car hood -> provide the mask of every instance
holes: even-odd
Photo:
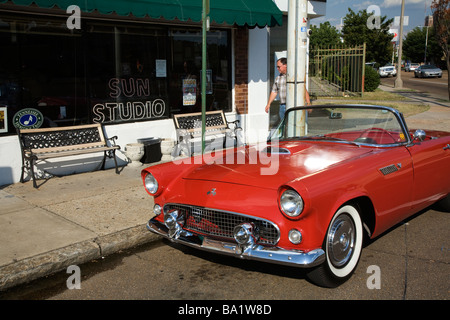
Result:
[[[442,69],[434,68],[425,68],[420,70],[423,70],[421,71],[428,72],[440,72],[441,70]]]
[[[344,162],[367,155],[373,151],[371,148],[361,147],[339,143],[319,142],[293,142],[289,143],[281,143],[275,147],[271,146],[259,149],[252,147],[247,147],[236,150],[232,155],[229,150],[223,157],[210,159],[210,163],[200,166],[185,174],[183,178],[187,180],[195,180],[214,181],[265,188],[274,189],[293,180],[302,178],[325,171],[326,169]]]

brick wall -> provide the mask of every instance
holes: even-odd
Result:
[[[236,30],[235,35],[235,100],[236,112],[239,114],[248,114],[248,38],[249,32],[247,28],[240,27]]]

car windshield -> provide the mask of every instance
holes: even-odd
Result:
[[[433,65],[425,65],[420,68],[425,69],[434,69],[437,67]]]
[[[332,106],[326,105],[303,108],[294,108],[287,111],[284,119],[277,129],[275,130],[270,138],[271,141],[280,140],[312,140],[329,141],[362,145],[367,145],[388,146],[401,144],[408,141],[407,132],[407,128],[402,126],[402,115],[392,108],[373,106]]]

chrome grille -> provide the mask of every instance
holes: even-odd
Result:
[[[260,239],[259,239],[258,243],[266,245],[276,245],[279,239],[279,231],[275,224],[266,220],[230,212],[189,205],[175,204],[166,204],[164,207],[164,212],[168,212],[174,210],[178,210],[179,214],[183,216],[185,221],[184,229],[213,237],[231,239],[233,239],[233,230],[236,225],[245,222],[252,222],[258,230]]]

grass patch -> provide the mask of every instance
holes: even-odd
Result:
[[[384,91],[380,89],[376,89],[374,92],[370,92],[364,93],[363,97],[321,97],[313,103],[316,104],[329,104],[333,103],[342,104],[368,104],[381,105],[391,107],[396,109],[403,113],[405,118],[416,114],[422,113],[430,109],[430,106],[425,104],[411,103],[408,98],[391,92]],[[329,100],[333,100],[333,102],[329,102]]]
[[[394,108],[402,112],[405,118],[413,115],[422,113],[429,110],[430,109],[430,105],[420,104],[416,104],[406,103],[398,102],[400,103],[392,104],[383,104],[383,105]]]
[[[407,101],[408,99],[409,98],[390,92],[384,91],[380,89],[377,89],[373,92],[367,92],[363,94],[363,97],[354,97],[361,100],[379,100],[384,101],[388,100],[393,101]]]
[[[358,96],[328,97],[319,97],[318,100],[325,100],[329,99],[336,100],[356,100],[375,101],[379,100],[382,101],[386,100],[395,101],[406,101],[409,99],[408,98],[391,92],[380,90],[382,89],[377,89],[373,92],[365,92],[362,97]]]

